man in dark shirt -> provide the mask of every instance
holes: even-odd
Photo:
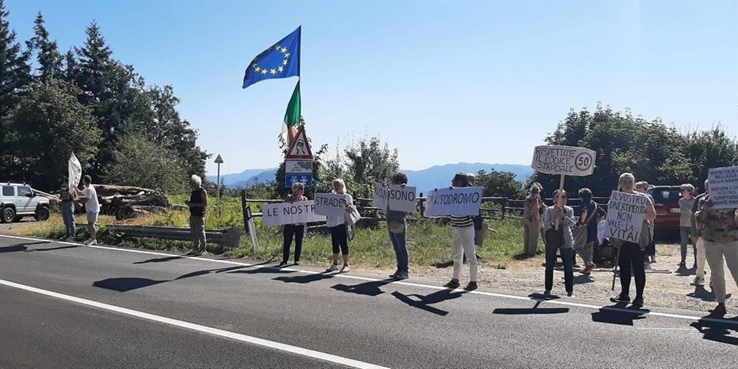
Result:
[[[190,200],[184,202],[189,206],[190,216],[189,220],[191,233],[193,238],[193,249],[186,255],[193,256],[207,254],[206,247],[206,237],[204,224],[205,222],[205,213],[208,202],[208,195],[206,191],[202,186],[202,181],[200,177],[196,175],[192,175],[190,182],[192,190]]]

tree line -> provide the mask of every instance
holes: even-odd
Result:
[[[82,45],[62,53],[46,27],[43,15],[39,12],[34,22],[34,36],[22,43],[10,25],[4,2],[0,0],[0,180],[24,181],[39,189],[50,190],[58,188],[62,176],[66,175],[67,160],[73,152],[82,164],[85,173],[92,175],[94,181],[155,188],[167,192],[184,191],[189,173],[204,176],[205,162],[210,155],[197,145],[198,132],[177,111],[178,100],[171,86],[148,85],[132,66],[115,59],[111,47],[107,45],[99,27],[94,21],[86,28],[86,39]]]

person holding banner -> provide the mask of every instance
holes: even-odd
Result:
[[[696,269],[696,275],[691,285],[698,286],[704,285],[706,272],[705,270],[706,260],[706,254],[704,244],[704,240],[701,234],[702,230],[702,226],[697,224],[696,218],[696,214],[700,209],[708,190],[709,185],[709,181],[705,179],[704,184],[705,192],[695,197],[690,218],[691,223],[693,242],[695,246],[695,258],[694,269]]]
[[[477,272],[478,264],[474,241],[474,225],[472,216],[450,216],[450,222],[453,232],[453,277],[444,287],[455,289],[460,286],[459,280],[463,263],[463,255],[467,253],[470,273],[470,281],[464,289],[468,291],[476,290],[478,288],[477,279]],[[467,175],[464,173],[457,173],[452,180],[452,188],[463,187],[470,187]]]
[[[598,243],[597,236],[598,220],[606,214],[604,210],[592,199],[592,191],[588,188],[581,188],[578,193],[581,200],[581,215],[578,222],[578,226],[573,233],[575,237],[574,252],[580,256],[585,262],[585,267],[580,273],[587,275],[596,267],[593,258],[594,246]]]
[[[85,244],[90,245],[97,245],[96,234],[98,217],[100,210],[100,206],[95,187],[91,183],[92,179],[90,175],[85,175],[83,178],[83,183],[85,187],[84,191],[79,191],[76,187],[75,191],[79,197],[77,201],[84,204],[87,216],[88,226],[90,233],[90,240],[86,241]]]
[[[624,173],[619,177],[618,184],[618,191],[630,194],[636,194],[645,198],[645,206],[643,220],[639,238],[637,243],[633,242],[625,241],[613,238],[612,242],[616,248],[619,244],[618,259],[618,265],[620,269],[620,274],[621,290],[620,294],[610,299],[612,302],[621,303],[626,303],[630,302],[629,291],[632,276],[635,280],[636,290],[636,296],[632,303],[633,307],[642,307],[644,303],[643,293],[645,288],[646,280],[644,261],[645,250],[651,242],[652,236],[650,228],[650,224],[656,216],[653,200],[647,195],[641,192],[635,191],[635,177],[630,173]]]
[[[701,236],[704,241],[707,262],[712,272],[711,283],[718,303],[716,307],[708,312],[720,316],[727,314],[725,305],[726,295],[726,289],[724,273],[724,264],[726,264],[738,287],[738,207],[715,209],[712,203],[709,190],[701,202],[701,208],[696,214],[697,222],[702,229]]]
[[[573,208],[566,206],[567,194],[565,190],[556,189],[553,194],[553,205],[549,207],[545,210],[543,223],[546,229],[546,247],[545,258],[546,262],[545,271],[545,295],[550,295],[553,284],[553,272],[556,261],[557,251],[560,251],[562,260],[564,267],[565,287],[567,296],[572,296],[573,292],[573,238],[571,227],[576,224]],[[559,225],[558,231],[556,228],[557,221]]]
[[[76,197],[76,193],[75,189],[69,188],[68,181],[69,183],[67,176],[62,180],[60,193],[61,205],[61,211],[65,227],[65,236],[62,237],[62,240],[66,240],[72,238],[76,235],[76,228],[74,220],[74,214]]]
[[[403,280],[409,278],[409,256],[406,244],[406,230],[407,232],[406,212],[390,210],[388,201],[386,214],[389,234],[397,260],[397,270],[389,277],[395,280]],[[397,173],[392,176],[391,184],[403,186],[407,185],[407,176],[403,173]]]
[[[295,242],[294,265],[299,265],[303,240],[305,231],[305,223],[299,223],[297,224],[285,224],[283,227],[283,257],[281,262],[278,267],[286,266],[288,262],[290,251],[290,247],[294,237]],[[292,194],[287,199],[289,203],[309,200],[304,194],[305,187],[303,183],[295,182],[292,186]]]
[[[332,249],[333,253],[332,258],[332,264],[326,270],[326,272],[331,272],[339,270],[338,266],[339,252],[343,253],[343,265],[339,272],[345,273],[350,271],[349,262],[348,233],[345,215],[338,217],[332,217],[330,216],[326,218],[326,225],[331,233]],[[351,195],[347,193],[347,189],[344,180],[339,178],[333,181],[333,189],[332,193],[345,195],[345,201],[344,205],[346,212],[350,212],[354,211],[353,203],[353,199]]]
[[[644,267],[650,267],[647,263],[656,263],[656,250],[654,236],[655,223],[654,220],[649,220],[649,228],[651,237],[651,241],[645,250]],[[646,181],[640,181],[635,184],[635,190],[648,196],[652,203],[655,203],[653,196],[647,192],[650,184]]]

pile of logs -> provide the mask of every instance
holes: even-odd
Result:
[[[139,216],[162,213],[167,211],[171,205],[166,196],[154,190],[145,188],[130,186],[106,185],[94,185],[101,205],[101,214],[115,215],[117,220],[129,219]]]

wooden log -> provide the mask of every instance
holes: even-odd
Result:
[[[133,186],[126,186],[107,184],[94,184],[95,189],[99,196],[127,195],[132,195],[151,194],[156,192],[156,190]]]

